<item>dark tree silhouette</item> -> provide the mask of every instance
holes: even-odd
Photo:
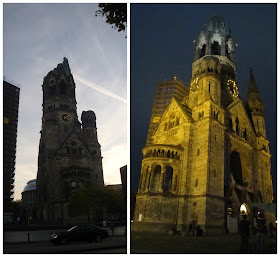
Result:
[[[101,9],[95,12],[95,16],[101,15],[102,17],[105,16],[106,18],[106,23],[112,24],[112,28],[118,29],[119,33],[121,31],[125,31],[125,30],[127,23],[127,4],[125,3],[119,3],[115,4],[115,3],[108,4],[104,4],[102,3],[97,6]]]

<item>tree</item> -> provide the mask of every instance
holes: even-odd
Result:
[[[119,33],[120,31],[124,31],[127,25],[127,4],[125,3],[120,3],[116,4],[113,3],[109,4],[99,4],[98,7],[102,10],[99,10],[95,12],[95,16],[105,16],[106,18],[106,23],[108,23],[112,25],[112,28],[118,29]]]
[[[15,200],[11,202],[11,208],[14,214],[15,219],[17,216],[21,216],[22,201],[20,200]]]
[[[103,213],[104,199],[104,194],[103,189],[102,187],[98,187],[96,188],[82,188],[76,191],[73,195],[71,200],[69,204],[69,216],[76,217],[76,216],[87,215],[88,221],[88,223],[91,223],[91,217],[97,218],[102,217]]]
[[[107,215],[115,218],[114,219],[118,218],[116,217],[121,217],[125,216],[126,218],[126,201],[124,201],[124,197],[122,193],[122,191],[118,191],[113,189],[107,188],[106,191],[106,201],[105,206]]]
[[[91,216],[94,219],[103,219],[103,215],[105,212],[109,215],[115,217],[120,216],[125,212],[125,208],[122,193],[107,187],[95,187],[93,188],[82,188],[77,190],[73,195],[69,204],[69,216],[74,217],[83,215],[87,215],[88,223],[91,223]]]

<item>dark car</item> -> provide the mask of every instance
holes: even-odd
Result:
[[[95,241],[99,242],[103,240],[105,238],[110,237],[106,228],[101,228],[95,225],[87,224],[85,225],[77,225],[71,228],[65,232],[52,234],[50,240],[53,243],[58,244],[70,242],[78,242],[85,241],[90,242]]]

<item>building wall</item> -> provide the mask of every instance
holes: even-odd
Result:
[[[83,111],[81,117],[82,123],[78,119],[75,95],[75,83],[69,65],[68,61],[65,57],[62,63],[58,64],[57,68],[51,71],[44,78],[42,87],[43,93],[43,110],[41,136],[39,149],[37,181],[37,194],[38,220],[42,223],[68,223],[70,219],[68,212],[68,206],[72,196],[78,188],[104,186],[101,150],[97,135],[96,117],[93,111]],[[80,222],[84,221],[84,217],[79,217],[81,218]],[[75,218],[75,222],[80,219]]]

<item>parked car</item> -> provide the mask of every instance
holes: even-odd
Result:
[[[55,244],[64,244],[68,242],[78,242],[85,241],[90,242],[95,241],[99,242],[108,237],[110,237],[106,228],[101,228],[95,225],[87,224],[84,225],[78,225],[74,226],[65,232],[59,233],[53,233],[50,238],[50,242],[54,243]]]

